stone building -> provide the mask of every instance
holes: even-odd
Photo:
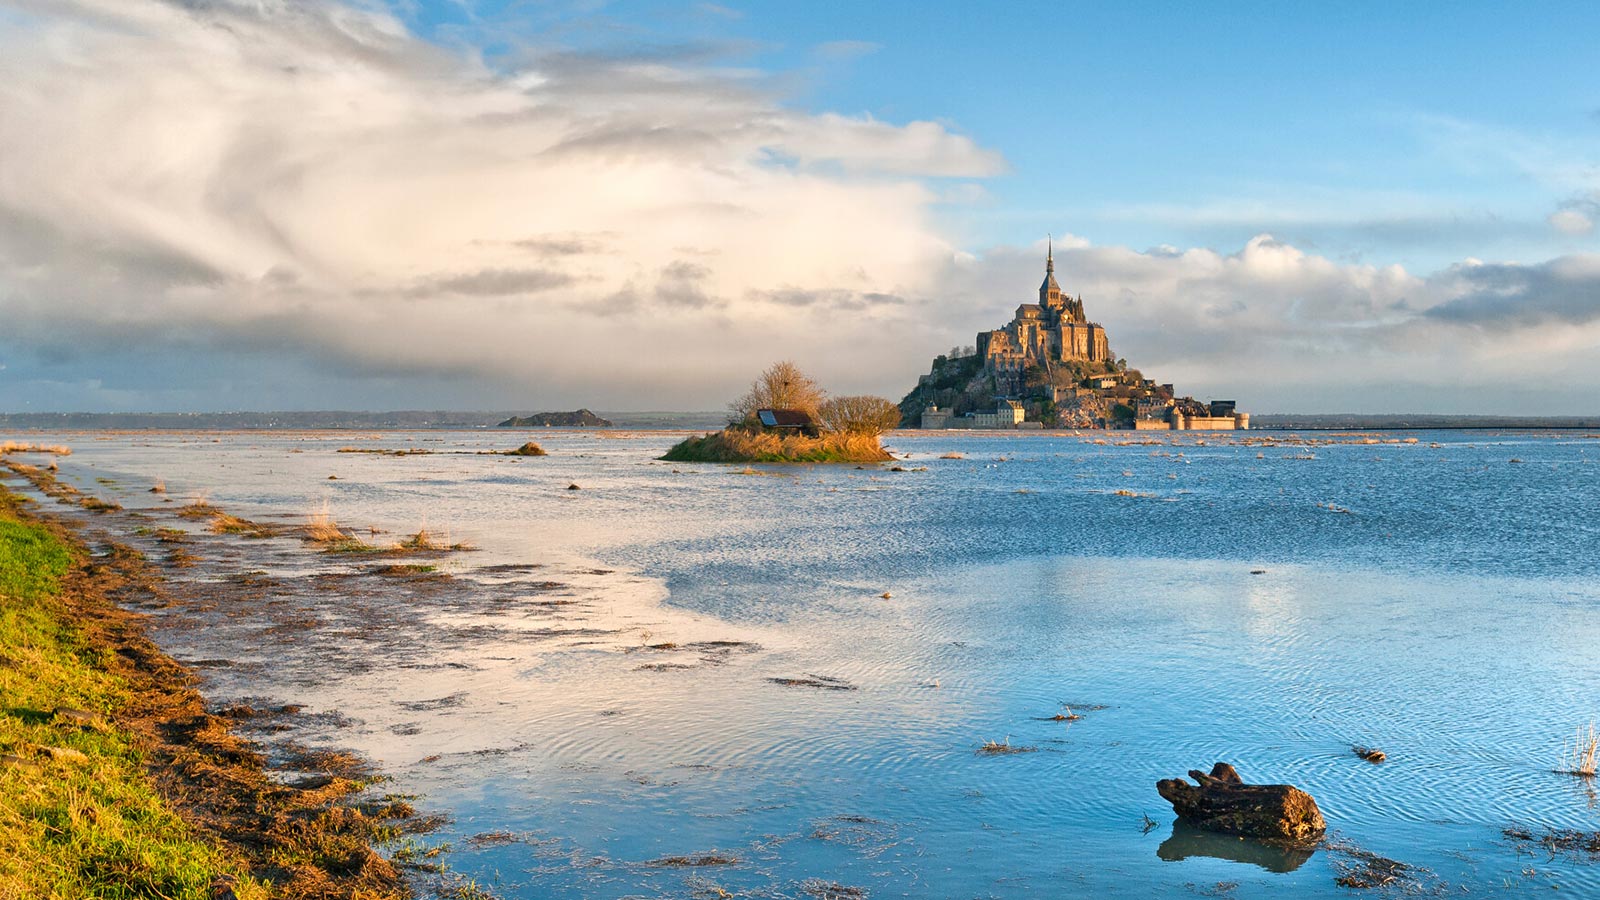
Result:
[[[992,412],[975,412],[959,417],[953,417],[948,409],[942,409],[935,405],[927,407],[921,415],[921,429],[1014,429],[1025,427],[1025,409],[1021,403],[1013,400],[999,400]]]
[[[1054,275],[1053,246],[1047,252],[1046,275],[1039,289],[1038,302],[1019,305],[1011,322],[1001,329],[978,333],[976,344],[977,353],[984,361],[985,372],[995,377],[997,390],[1001,395],[1016,396],[1024,392],[1024,371],[1035,365],[1049,371],[1058,363],[1073,360],[1100,362],[1112,359],[1105,330],[1100,324],[1087,321],[1081,296],[1075,299],[1063,293]]]
[[[1039,288],[1037,303],[1021,304],[1006,327],[978,333],[974,352],[956,352],[936,358],[930,370],[900,404],[909,420],[920,409],[920,425],[928,429],[1041,429],[1045,421],[1058,428],[1125,428],[1141,430],[1248,430],[1250,415],[1238,412],[1234,400],[1213,400],[1206,404],[1178,394],[1171,383],[1160,383],[1114,359],[1104,327],[1087,319],[1082,298],[1065,295],[1055,278],[1052,245],[1047,251],[1045,279]],[[996,405],[991,413],[979,409],[991,400]],[[1029,371],[1045,376],[1028,384]]]
[[[1025,411],[1021,403],[1013,400],[1002,400],[997,403],[995,410],[991,412],[975,412],[972,417],[972,427],[978,429],[1015,429],[1025,420]]]

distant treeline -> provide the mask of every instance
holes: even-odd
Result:
[[[95,430],[178,430],[461,429],[491,428],[516,414],[511,411],[289,411],[277,412],[145,413],[0,413],[0,430],[11,431],[70,429]],[[1251,417],[1254,430],[1533,429],[1586,429],[1600,431],[1600,416],[1459,416],[1424,414],[1258,414]],[[600,412],[619,429],[699,430],[720,428],[727,423],[727,411]]]
[[[1355,430],[1458,429],[1600,429],[1600,416],[1507,416],[1408,414],[1256,414],[1251,417],[1252,430]]]
[[[285,411],[279,412],[138,413],[0,413],[0,430],[15,431],[42,429],[123,430],[227,430],[404,429],[465,429],[490,428],[516,414],[512,411]],[[725,425],[726,412],[661,412],[603,413],[616,427],[638,429],[703,429]]]

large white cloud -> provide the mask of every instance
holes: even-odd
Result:
[[[250,400],[256,405],[327,406],[312,385],[321,376],[381,381],[419,374],[461,386],[452,405],[503,405],[507,398],[619,408],[716,407],[765,362],[793,356],[840,390],[900,393],[934,353],[1002,322],[1038,283],[1039,247],[961,252],[938,226],[939,210],[1006,166],[999,155],[941,124],[798,112],[783,104],[762,74],[683,56],[543,54],[509,71],[417,39],[382,8],[289,0],[0,2],[0,352],[29,359],[5,370],[17,385],[43,377],[92,381],[87,398],[135,381],[113,402],[163,405],[162,371],[203,406],[203,377],[171,367],[175,354],[210,359],[202,371],[275,354],[272,372],[305,372],[299,395]],[[1511,376],[1541,349],[1572,374],[1595,374],[1594,260],[1579,256],[1538,266],[1459,266],[1431,275],[1337,262],[1261,236],[1237,252],[1057,245],[1063,280],[1111,330],[1114,347],[1155,375],[1282,408],[1370,405],[1397,381],[1443,391]],[[407,405],[402,397],[370,394],[369,405]]]
[[[795,113],[761,91],[746,73],[617,57],[554,56],[505,74],[418,41],[381,11],[275,0],[177,5],[144,0],[85,0],[25,8],[0,46],[0,312],[39,339],[159,341],[177,331],[250,341],[267,332],[353,366],[482,370],[509,381],[648,379],[702,386],[723,370],[806,348],[788,346],[808,312],[772,299],[777,293],[827,291],[869,320],[882,299],[906,288],[949,249],[927,220],[934,196],[922,176],[984,176],[1001,170],[1000,157],[941,125]]]

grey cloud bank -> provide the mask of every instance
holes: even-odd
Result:
[[[718,68],[716,52],[538,56],[509,73],[415,38],[384,11],[332,3],[98,1],[0,3],[0,187],[0,410],[603,406],[612,409],[717,408],[772,358],[796,358],[837,391],[901,394],[937,353],[1003,321],[1036,285],[1043,246],[962,250],[941,226],[953,180],[1002,175],[1005,160],[943,124],[795,112],[746,70]],[[1064,288],[1082,294],[1121,355],[1196,392],[1243,397],[1257,410],[1593,413],[1588,387],[1600,382],[1600,257],[1576,254],[1530,265],[1465,261],[1433,273],[1339,262],[1260,234],[1235,252],[1164,247],[1142,252],[1069,238],[1056,254]],[[1538,392],[1515,388],[1535,357],[1546,376]]]

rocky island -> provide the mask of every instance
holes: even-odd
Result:
[[[514,416],[498,423],[496,427],[612,427],[614,423],[596,415],[588,409],[581,409],[571,412],[542,412],[523,417]]]
[[[1158,383],[1113,354],[1105,328],[1087,318],[1083,298],[1066,295],[1056,280],[1052,251],[1047,250],[1046,273],[1035,303],[1019,304],[1010,323],[1000,329],[980,332],[973,347],[957,348],[935,359],[930,370],[899,404],[903,427],[1005,429],[1048,428],[1127,428],[1143,430],[1229,430],[1249,428],[1249,414],[1236,412],[1234,400],[1201,401],[1177,394],[1172,384]]]

